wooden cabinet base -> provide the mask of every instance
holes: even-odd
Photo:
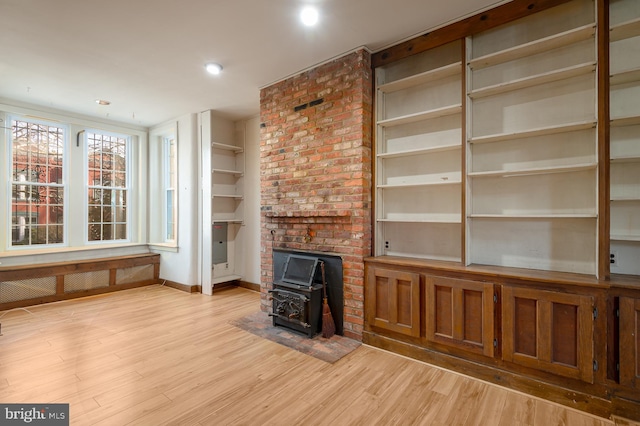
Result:
[[[608,281],[585,275],[480,266],[464,266],[454,263],[381,256],[366,259],[364,343],[377,347],[607,418],[614,414],[640,422],[640,278],[617,276]]]

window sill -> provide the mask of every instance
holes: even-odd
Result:
[[[172,243],[165,243],[167,244],[159,243],[153,243],[148,245],[149,249],[152,251],[172,252],[177,253],[179,250],[178,246]]]

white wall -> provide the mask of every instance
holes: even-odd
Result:
[[[259,117],[255,117],[244,121],[245,131],[245,174],[244,179],[245,209],[244,214],[245,218],[244,233],[245,255],[243,281],[255,284],[260,284],[260,163],[260,136]]]
[[[178,141],[178,236],[177,247],[166,247],[159,245],[151,245],[151,251],[161,254],[160,278],[186,285],[201,285],[198,281],[198,258],[199,254],[198,235],[200,231],[198,227],[198,197],[199,191],[198,170],[199,154],[197,134],[196,114],[188,114],[177,119]],[[153,127],[158,128],[165,127],[166,123]],[[151,210],[150,215],[155,214]]]

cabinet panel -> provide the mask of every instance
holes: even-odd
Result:
[[[425,281],[426,287],[425,303],[426,315],[426,338],[431,341],[445,344],[481,353],[488,356],[493,356],[494,320],[493,284],[448,278],[427,276]]]
[[[368,273],[367,280],[366,317],[369,325],[415,337],[420,337],[420,314],[419,310],[420,302],[420,278],[419,274],[376,268],[371,268]]]
[[[592,313],[594,301],[592,296],[560,293],[506,286],[502,290],[503,328],[503,360],[563,376],[574,378],[593,383],[593,320]]]
[[[621,384],[635,388],[640,389],[640,299],[625,297],[620,297],[620,328],[619,332],[620,340],[620,380]]]

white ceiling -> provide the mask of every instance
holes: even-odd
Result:
[[[504,1],[487,0],[96,0],[0,0],[0,101],[26,103],[147,127],[190,113],[213,109],[232,119],[245,118],[259,114],[259,88],[362,46],[375,51]],[[320,22],[315,28],[305,28],[298,20],[299,10],[306,4],[315,4],[320,10]],[[208,60],[224,65],[224,72],[218,76],[208,75],[203,68]],[[104,99],[113,102],[108,106],[98,106],[95,99]]]

